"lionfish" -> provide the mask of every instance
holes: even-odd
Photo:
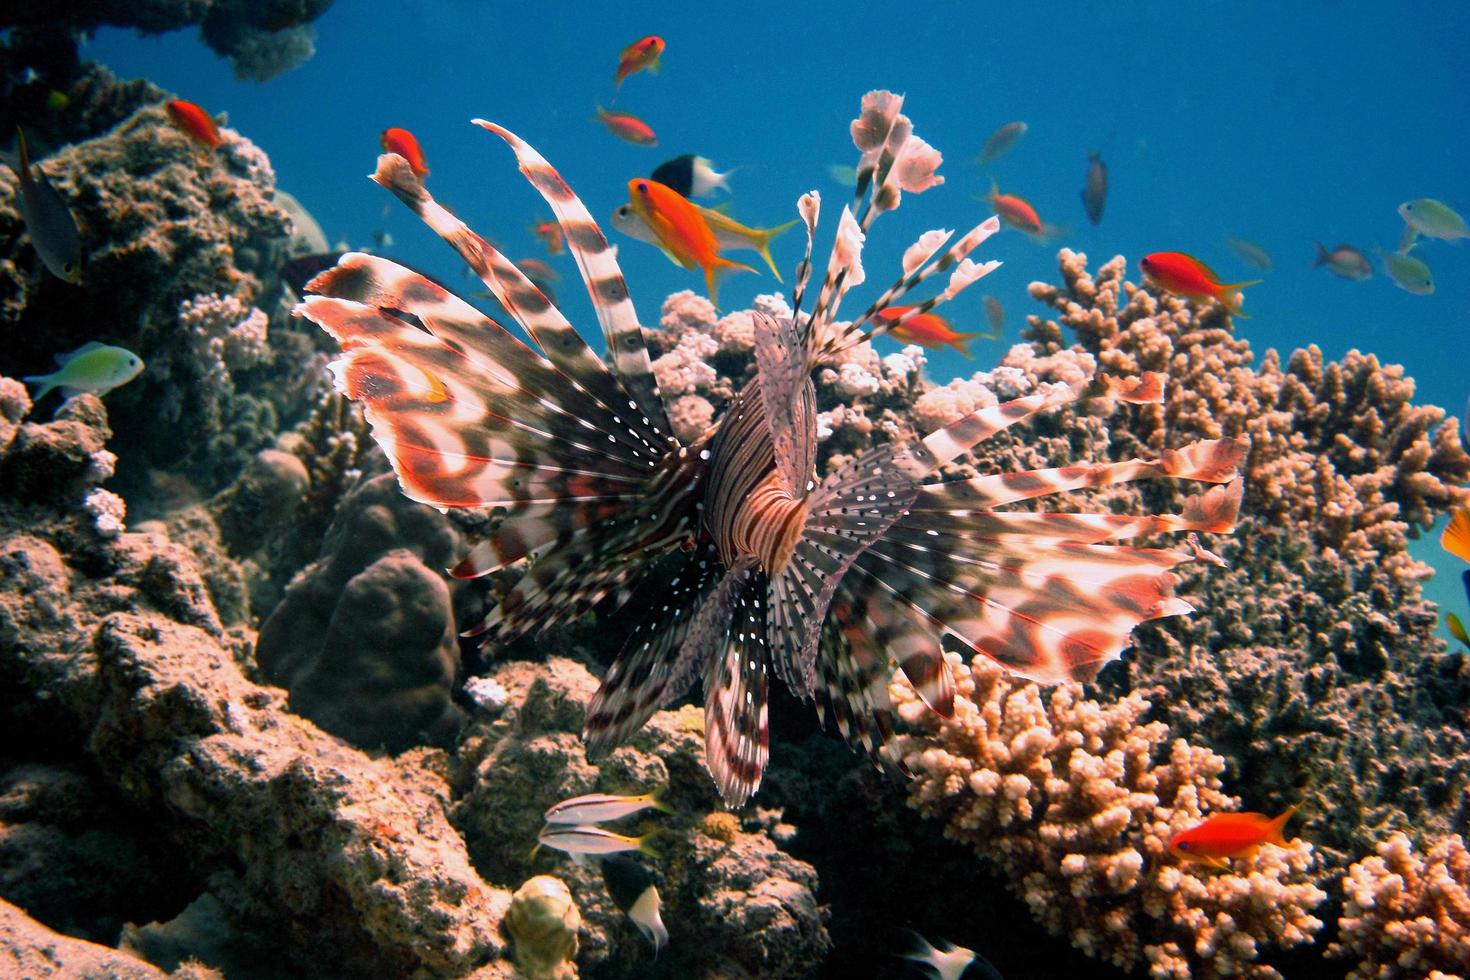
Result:
[[[928,231],[903,255],[901,275],[854,320],[835,320],[844,294],[864,281],[861,248],[875,219],[940,182],[940,153],[914,134],[900,96],[868,93],[850,131],[861,155],[855,200],[845,208],[811,312],[803,312],[821,198],[811,191],[797,205],[808,236],[787,316],[754,315],[756,373],[708,430],[685,446],[673,436],[636,313],[610,243],[567,183],[534,149],[499,124],[473,120],[509,145],[523,174],[552,208],[587,289],[607,343],[604,361],[525,273],[433,199],[402,156],[383,154],[373,176],[457,250],[535,347],[429,279],[381,257],[351,252],[313,280],[296,312],[322,326],[342,347],[331,367],[337,389],[360,403],[407,496],[438,508],[504,507],[504,520],[450,572],[465,579],[516,566],[523,575],[468,634],[500,642],[585,614],[600,602],[643,612],[590,704],[583,735],[590,754],[608,751],[703,678],[707,766],[727,806],[739,806],[758,788],[768,757],[767,707],[770,670],[876,762],[900,768],[887,686],[896,664],[931,709],[948,716],[955,694],[940,642],[946,636],[1037,682],[1086,680],[1122,651],[1135,624],[1193,610],[1173,593],[1173,566],[1210,555],[1191,540],[1191,551],[1135,547],[1119,541],[1160,531],[1230,531],[1241,501],[1234,470],[1246,447],[1236,440],[1207,441],[1145,459],[935,482],[940,468],[1006,427],[1098,392],[1138,403],[1163,399],[1158,375],[1079,385],[1044,384],[1024,397],[973,412],[915,442],[884,444],[819,478],[813,370],[841,353],[949,300],[999,264],[973,262],[968,255],[999,227],[994,216],[951,243],[952,231]],[[1190,500],[1178,515],[1137,516],[997,510],[1004,505],[1149,477],[1220,483]],[[920,283],[947,271],[946,287],[896,318],[874,319]]]

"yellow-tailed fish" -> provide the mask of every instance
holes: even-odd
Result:
[[[661,899],[651,874],[639,861],[621,854],[609,854],[601,860],[602,875],[609,894],[619,909],[623,911],[653,945],[655,954],[668,942],[669,934],[661,918]]]
[[[59,279],[72,284],[79,284],[81,277],[81,236],[70,210],[65,201],[52,185],[39,166],[32,167],[24,132],[17,126],[19,162],[18,166],[20,207],[32,243],[46,268]]]
[[[1470,647],[1470,636],[1462,622],[1454,612],[1445,613],[1446,626],[1452,637],[1465,646]]]
[[[651,808],[667,813],[673,810],[654,793],[635,795],[615,795],[595,793],[576,797],[556,803],[545,812],[544,818],[548,824],[595,824],[618,819]]]
[[[50,374],[24,377],[25,381],[42,385],[32,401],[38,402],[55,388],[60,388],[64,399],[87,391],[100,396],[133,380],[144,370],[144,362],[135,354],[125,348],[90,342],[70,353],[56,356],[58,370]]]
[[[543,829],[538,837],[538,844],[560,850],[573,855],[609,854],[636,850],[649,855],[656,855],[649,841],[651,834],[636,838],[614,832],[595,825],[568,825],[554,824]]]
[[[758,253],[779,281],[783,280],[770,252],[770,242],[799,223],[799,219],[768,228],[757,228],[746,226],[725,214],[690,202],[691,206],[701,215],[714,235],[717,248],[722,251],[748,249]],[[623,204],[612,215],[613,226],[634,239],[661,246],[656,234],[639,216],[629,204]],[[670,256],[671,261],[679,261]]]

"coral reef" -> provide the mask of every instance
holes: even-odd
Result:
[[[1386,828],[1435,834],[1464,826],[1470,794],[1470,740],[1462,721],[1470,707],[1470,666],[1432,633],[1437,616],[1419,594],[1426,570],[1407,555],[1408,536],[1425,529],[1437,513],[1469,497],[1470,460],[1458,441],[1458,423],[1436,407],[1412,405],[1413,386],[1399,369],[1353,351],[1340,363],[1326,363],[1316,349],[1295,352],[1284,367],[1273,351],[1255,368],[1248,343],[1232,334],[1228,318],[1214,304],[1204,309],[1127,283],[1121,258],[1088,275],[1084,255],[1062,252],[1062,287],[1034,283],[1031,294],[1059,311],[1056,322],[1033,318],[1027,334],[1044,354],[1062,350],[1064,326],[1106,371],[1158,370],[1168,374],[1166,403],[1139,408],[1127,424],[1113,426],[1110,454],[1165,450],[1201,437],[1242,434],[1251,440],[1240,532],[1219,545],[1229,569],[1184,570],[1182,590],[1210,614],[1145,625],[1135,633],[1137,649],[1124,670],[1105,673],[1099,681],[1114,690],[1140,690],[1174,734],[1214,748],[1228,760],[1230,781],[1252,788],[1254,809],[1272,809],[1305,799],[1305,833],[1320,846],[1324,879],[1373,847]],[[1155,505],[1169,488],[1150,488]]]
[[[1281,977],[1279,971],[1257,960],[1271,947],[1308,943],[1323,924],[1310,912],[1328,896],[1309,881],[1313,846],[1298,838],[1286,848],[1264,848],[1230,873],[1201,872],[1172,862],[1166,851],[1169,837],[1210,813],[1239,807],[1219,789],[1224,759],[1181,739],[1171,740],[1165,724],[1140,722],[1150,705],[1136,694],[1108,705],[1082,698],[1074,685],[1047,691],[1030,682],[1006,677],[1000,667],[978,655],[966,670],[958,655],[947,658],[958,681],[954,716],[943,720],[927,709],[904,678],[893,682],[891,696],[911,732],[900,739],[902,758],[915,777],[908,789],[911,806],[945,823],[946,835],[969,844],[981,858],[1002,868],[1011,888],[1049,930],[1091,955],[1130,969],[1145,960],[1153,977]]]
[[[1459,834],[1446,835],[1433,841],[1424,853],[1417,853],[1409,837],[1397,832],[1378,845],[1376,853],[1350,866],[1342,884],[1346,900],[1339,922],[1339,938],[1329,951],[1332,956],[1357,959],[1357,964],[1347,976],[1352,980],[1388,980],[1392,978],[1429,976],[1450,980],[1470,973],[1470,854]]]
[[[146,962],[118,950],[54,932],[6,901],[0,899],[0,974],[15,977],[106,977],[112,980],[162,980],[170,975]]]
[[[56,422],[22,424],[0,456],[0,691],[0,727],[12,752],[32,746],[57,764],[68,759],[92,772],[100,792],[117,795],[139,839],[168,843],[170,864],[192,883],[193,894],[211,893],[241,928],[258,927],[304,972],[337,975],[464,975],[505,953],[496,929],[511,896],[484,883],[471,866],[459,836],[447,821],[448,790],[429,755],[380,761],[368,758],[284,710],[279,692],[248,682],[239,663],[245,648],[222,628],[187,551],[149,534],[98,535],[81,503],[100,477],[95,462],[106,436],[106,413],[95,397],[81,396]]]
[[[450,592],[440,570],[455,562],[461,550],[460,536],[442,515],[401,495],[391,473],[364,482],[343,500],[325,540],[322,556],[297,577],[260,631],[255,655],[264,674],[291,691],[291,708],[357,745],[399,751],[422,744],[450,744],[463,717],[450,698],[460,661]]]
[[[144,34],[157,34],[198,25],[202,40],[218,54],[229,59],[238,78],[265,81],[300,64],[314,52],[315,31],[310,22],[324,14],[333,0],[163,0],[141,4],[109,1],[105,2],[67,5],[8,5],[0,16],[0,29],[19,25],[43,27],[47,33],[68,37],[74,45],[77,33],[100,26],[132,27]]]
[[[83,235],[83,290],[59,282],[44,271],[27,240],[14,197],[14,174],[0,168],[0,275],[15,281],[0,314],[15,340],[8,363],[19,373],[43,373],[53,355],[99,339],[139,353],[148,366],[140,378],[107,396],[124,465],[118,488],[139,513],[152,514],[142,500],[151,490],[150,471],[172,471],[191,479],[206,496],[226,486],[257,451],[271,446],[280,427],[304,418],[322,390],[321,374],[310,375],[309,390],[297,391],[295,379],[313,365],[319,339],[285,314],[275,268],[292,226],[286,213],[273,202],[275,178],[263,153],[239,135],[224,129],[225,144],[206,152],[168,122],[161,105],[143,107],[109,133],[62,149],[40,164],[74,213]]]
[[[491,676],[507,693],[505,707],[493,720],[481,719],[466,732],[457,756],[455,823],[465,834],[477,867],[494,881],[520,880],[531,874],[552,869],[572,887],[583,916],[580,963],[585,975],[604,977],[809,977],[829,948],[812,868],[782,852],[766,829],[719,810],[718,797],[702,767],[703,712],[691,708],[658,712],[644,729],[596,765],[587,759],[579,736],[597,680],[579,663],[555,656],[542,665],[513,660],[498,667]],[[564,855],[544,850],[532,858],[525,843],[535,839],[545,809],[559,800],[589,792],[639,792],[660,788],[677,813],[617,827],[623,833],[653,831],[660,856],[649,862],[663,900],[663,916],[670,929],[670,945],[651,963],[647,943],[607,895],[599,870],[574,866]]]

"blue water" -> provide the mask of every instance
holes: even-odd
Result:
[[[967,228],[988,214],[980,200],[992,177],[1067,232],[1047,246],[1008,230],[981,249],[1006,264],[950,310],[958,329],[985,329],[979,296],[992,292],[1008,310],[1007,343],[1026,312],[1042,312],[1025,294],[1031,280],[1056,281],[1055,247],[1081,248],[1095,266],[1118,252],[1131,259],[1163,248],[1191,252],[1231,279],[1258,276],[1224,245],[1227,234],[1259,242],[1276,260],[1265,282],[1248,290],[1240,331],[1261,352],[1316,343],[1332,358],[1355,346],[1404,365],[1418,383],[1419,399],[1461,411],[1470,388],[1470,248],[1431,240],[1415,252],[1432,268],[1438,289],[1424,298],[1394,287],[1376,263],[1374,279],[1351,283],[1310,267],[1316,241],[1394,248],[1402,225],[1395,208],[1407,198],[1437,197],[1470,214],[1469,5],[1417,3],[908,3],[880,8],[832,1],[804,4],[798,17],[784,4],[494,4],[457,0],[388,5],[339,0],[318,23],[318,52],[307,64],[264,85],[241,82],[189,32],[142,40],[130,32],[103,30],[83,52],[126,76],[144,76],[216,112],[269,153],[281,181],[320,221],[329,237],[364,246],[382,229],[397,241],[385,251],[469,291],[457,259],[384,191],[367,182],[384,126],[405,126],[418,135],[432,170],[428,185],[439,199],[513,256],[546,255],[528,226],[550,213],[515,171],[510,151],[467,120],[484,115],[520,133],[559,168],[599,217],[626,199],[626,181],[678,153],[699,152],[722,168],[738,165],[732,215],[752,225],[788,220],[800,192],[821,189],[829,235],[846,192],[827,175],[827,165],[856,162],[847,129],[863,92],[880,86],[904,93],[918,133],[945,153],[947,182],[879,223],[864,259],[873,284],[890,281],[903,248],[928,227]],[[645,118],[660,136],[656,149],[622,144],[591,119],[598,103],[609,103],[619,49],[649,32],[667,39],[663,72],[628,78],[614,108]],[[639,313],[652,324],[663,295],[703,283],[642,243],[623,241],[620,254]],[[1088,152],[1096,150],[1110,167],[1111,191],[1101,226],[1088,226],[1078,199]],[[1010,119],[1029,123],[1028,135],[986,174],[972,162],[989,132]],[[929,372],[938,381],[988,365],[1003,353],[1003,344],[977,344],[975,363],[936,351]],[[741,274],[723,283],[722,307],[733,310],[776,285],[770,276]],[[581,291],[567,282],[558,293],[574,322],[596,328]],[[802,248],[794,233],[775,248],[779,267],[792,269]],[[576,276],[569,258],[552,259],[566,278]]]

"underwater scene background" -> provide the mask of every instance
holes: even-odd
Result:
[[[789,4],[710,9],[457,0],[39,6],[0,13],[0,133],[25,132],[0,169],[0,975],[241,977],[1470,977],[1470,8],[1429,4]],[[620,315],[614,258],[643,329],[628,355],[528,365],[445,289],[524,336],[542,289],[595,353]],[[415,439],[460,461],[511,447],[539,497],[505,475],[430,479],[411,462]],[[732,420],[762,416],[766,482],[721,497]],[[640,202],[638,184],[682,153],[728,188]],[[859,314],[903,273],[936,261],[905,303],[945,295],[939,315]],[[721,273],[711,304],[698,228],[739,222],[723,255],[752,270]],[[455,251],[437,201],[531,281]],[[798,198],[820,192],[806,303],[792,315],[806,239]],[[850,201],[860,221],[902,183],[902,205],[859,238],[842,219]],[[668,437],[655,490],[619,470]],[[683,636],[719,633],[720,655],[675,667]],[[1158,262],[1174,252],[1219,274],[1192,288]],[[537,152],[584,204],[615,252],[565,205]],[[883,492],[882,531],[859,530],[848,511]],[[629,513],[669,525],[653,540],[612,531]],[[1401,204],[1442,207],[1415,241]],[[665,635],[666,661],[639,660],[633,639]],[[444,406],[485,405],[468,424],[445,422]],[[810,486],[785,479],[808,445]],[[1096,519],[1005,516],[1018,511],[1086,512]],[[756,253],[734,249],[795,218]],[[810,589],[782,570],[810,559]]]

